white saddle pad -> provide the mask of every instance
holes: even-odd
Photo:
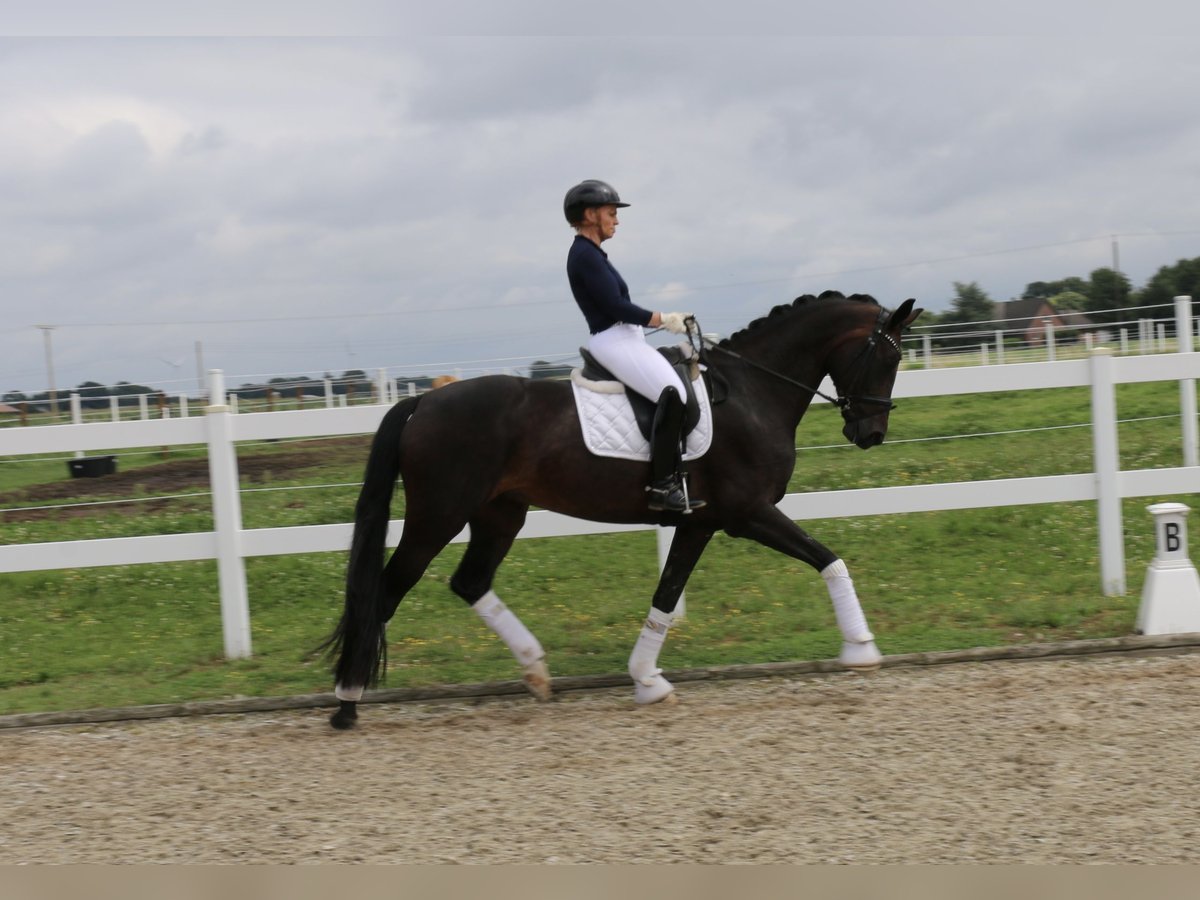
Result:
[[[623,384],[611,381],[597,382],[583,378],[580,369],[573,369],[571,375],[572,386],[585,444],[594,455],[634,460],[648,460],[650,456],[650,445],[639,429]],[[702,377],[692,382],[699,404],[700,417],[696,426],[687,438],[683,458],[688,461],[703,456],[710,447],[713,433],[711,404]]]

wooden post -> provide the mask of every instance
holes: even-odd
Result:
[[[1188,466],[1200,466],[1200,438],[1198,434],[1196,384],[1195,379],[1183,379],[1179,381],[1180,392],[1183,447],[1183,465]],[[1176,317],[1177,353],[1193,353],[1191,318],[1191,305],[1192,299],[1189,294],[1174,297]]]
[[[223,373],[220,369],[209,372],[209,406],[205,409],[208,434],[208,455],[213,506],[225,654],[227,658],[251,657],[251,637],[247,585],[241,545],[242,526],[237,461],[230,418],[233,411],[226,403]]]
[[[1121,499],[1119,481],[1119,455],[1112,350],[1103,346],[1093,350],[1089,359],[1091,376],[1091,400],[1094,464],[1097,488],[1101,576],[1103,593],[1108,596],[1125,595],[1126,585]]]
[[[157,404],[158,414],[160,419],[166,419],[170,417],[169,412],[169,408],[166,396],[164,392],[160,391],[157,396]],[[170,453],[170,447],[164,444],[161,448],[161,458],[165,459],[169,457]]]
[[[661,575],[665,567],[669,551],[675,532],[675,526],[657,526],[656,531],[656,540],[659,574]],[[686,617],[686,591],[681,591],[671,621],[676,622]]]

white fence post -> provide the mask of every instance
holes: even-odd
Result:
[[[995,333],[995,345],[998,365],[1004,365],[1004,332],[998,329]]]
[[[922,346],[925,366],[928,370],[933,367],[932,354],[932,341],[930,333],[927,333],[922,336]]]
[[[1129,351],[1129,340],[1128,331],[1125,327],[1120,330],[1120,351],[1122,355],[1128,355]]]
[[[232,411],[227,404],[222,370],[209,370],[209,391],[210,405],[205,409],[208,444],[208,455],[212,496],[225,653],[227,658],[245,658],[251,656],[251,639],[248,597],[241,543],[242,524],[237,463],[230,418]]]
[[[1044,324],[1044,339],[1049,361],[1056,361],[1056,350],[1054,326],[1052,322],[1046,321]]]
[[[1181,402],[1181,410],[1183,445],[1183,465],[1188,466],[1200,465],[1200,440],[1197,427],[1197,399],[1194,379],[1184,379],[1179,382]],[[1176,318],[1177,353],[1191,353],[1193,349],[1191,325],[1191,295],[1174,297]]]
[[[1121,498],[1119,487],[1119,459],[1112,352],[1110,348],[1096,348],[1090,357],[1092,426],[1098,514],[1101,576],[1103,592],[1108,596],[1125,595],[1126,587]]]
[[[69,396],[69,401],[71,418],[72,424],[83,424],[82,408],[80,395],[76,392],[72,392]],[[75,450],[75,458],[83,458],[85,454],[83,450]]]
[[[324,387],[325,408],[333,408],[334,404],[334,399],[333,388],[331,379],[326,377],[323,381]]]
[[[120,422],[120,412],[119,397],[115,395],[110,395],[109,399],[111,420],[114,422]]]
[[[671,544],[675,533],[675,527],[659,526],[655,529],[656,534],[658,565],[659,576],[663,573]],[[686,614],[686,598],[685,591],[681,591],[673,616],[673,622],[684,618]]]

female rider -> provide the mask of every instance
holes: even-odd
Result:
[[[613,237],[618,223],[617,209],[627,207],[612,186],[600,180],[586,180],[569,189],[564,200],[564,215],[577,234],[566,259],[570,288],[590,328],[588,348],[592,355],[624,384],[657,404],[651,438],[651,478],[648,490],[650,510],[683,512],[704,506],[704,501],[687,499],[681,483],[681,431],[685,416],[684,385],[668,361],[644,340],[643,326],[662,327],[679,335],[686,332],[689,313],[648,311],[632,303],[627,284],[610,262],[600,243]]]

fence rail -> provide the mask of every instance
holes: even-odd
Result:
[[[1176,353],[1116,358],[1108,348],[1095,349],[1087,359],[965,368],[903,371],[896,380],[894,397],[905,398],[1086,386],[1091,390],[1094,463],[1092,472],[1038,477],[789,494],[778,505],[787,516],[799,520],[1085,501],[1097,502],[1102,587],[1108,595],[1125,594],[1125,565],[1120,502],[1122,498],[1200,493],[1200,467],[1197,463],[1195,378],[1200,377],[1200,357],[1185,340]],[[0,431],[0,456],[189,444],[207,444],[215,525],[213,532],[25,544],[0,546],[0,573],[210,559],[217,559],[226,656],[239,658],[252,654],[244,560],[248,557],[347,550],[352,524],[243,529],[235,448],[238,441],[372,433],[389,407],[378,405],[236,415],[227,404],[222,372],[210,372],[210,403],[202,417],[30,427]],[[1179,467],[1123,471],[1119,470],[1115,384],[1178,380],[1180,385],[1183,453]],[[656,526],[595,523],[537,510],[528,516],[521,539],[654,530]],[[1176,305],[1178,334],[1190,334],[1190,298],[1179,298]],[[396,546],[404,520],[390,522],[387,545]],[[659,529],[660,562],[666,542]],[[466,528],[453,542],[467,540]]]

